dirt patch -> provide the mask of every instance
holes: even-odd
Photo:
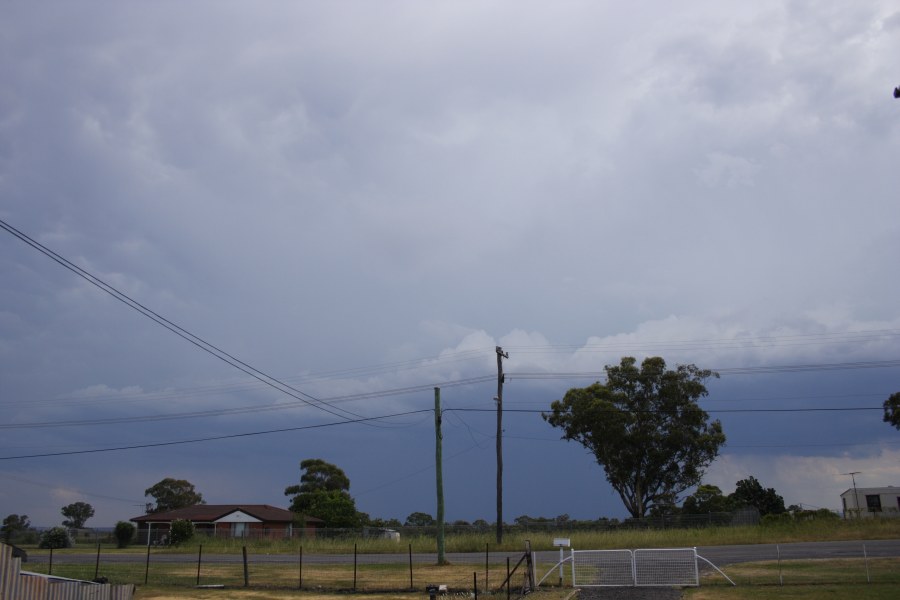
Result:
[[[679,588],[659,587],[604,587],[602,588],[596,588],[582,589],[578,595],[579,600],[681,600],[683,591]]]

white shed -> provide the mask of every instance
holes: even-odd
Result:
[[[888,486],[875,488],[851,488],[841,494],[842,505],[845,518],[900,517],[900,487]]]

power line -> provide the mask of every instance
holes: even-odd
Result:
[[[604,352],[620,352],[624,350],[666,350],[735,349],[756,348],[762,346],[777,347],[805,345],[816,345],[832,342],[868,342],[900,337],[900,329],[879,329],[842,332],[760,336],[720,339],[682,340],[641,340],[629,341],[617,340],[603,344],[570,344],[507,346],[518,354],[534,354],[570,352],[574,351],[595,353]]]
[[[66,486],[62,486],[58,483],[51,484],[35,481],[6,473],[0,472],[0,478],[7,479],[47,489],[58,489],[61,487],[65,487],[66,490],[74,492],[82,496],[98,498],[135,505],[138,501],[131,499],[126,499],[84,491],[79,489]],[[139,503],[143,505],[143,501]]]
[[[772,408],[766,409],[762,408],[712,409],[703,409],[708,413],[794,413],[817,412],[842,412],[865,411],[882,411],[884,407],[815,407],[813,408]],[[617,413],[624,412],[638,414],[653,414],[675,412],[659,409],[627,410],[623,411],[612,409],[599,409],[595,412],[604,413]],[[517,409],[505,408],[504,413],[512,413],[541,414],[549,411],[546,409]],[[448,411],[453,410],[463,412],[495,412],[495,409],[479,408],[444,409]]]
[[[148,422],[178,420],[277,411],[291,409],[308,405],[303,401],[264,406],[249,406],[203,411],[120,417],[112,417],[100,419],[72,420],[0,424],[0,430],[50,428],[105,425],[138,422]],[[334,397],[322,400],[331,404],[355,400],[396,396],[415,393],[432,389],[437,386],[448,387],[465,386],[493,380],[493,376],[482,376],[435,384],[427,384]]]
[[[779,373],[791,373],[821,371],[854,370],[880,368],[895,368],[900,367],[900,358],[891,360],[847,362],[839,363],[818,363],[795,365],[772,365],[748,367],[732,367],[712,368],[711,370],[722,375],[749,375]],[[594,371],[585,372],[551,372],[515,372],[507,373],[508,379],[599,379],[604,375]]]
[[[730,449],[741,448],[793,448],[816,447],[843,447],[874,446],[895,445],[900,444],[900,441],[843,442],[796,444],[735,444],[726,441],[725,446]],[[564,439],[560,437],[550,438],[544,437],[507,435],[506,438],[511,439],[546,442],[558,442]]]
[[[163,317],[102,280],[31,238],[11,225],[0,219],[0,227],[78,276],[144,316],[182,338],[198,348],[259,381],[283,393],[334,416],[350,420],[346,415],[362,418],[362,415],[340,409],[333,409],[320,400],[277,379],[236,358],[228,353]]]
[[[207,442],[280,433],[331,427],[342,425],[357,424],[433,411],[426,409],[410,411],[375,417],[364,417],[350,421],[343,421],[261,431],[225,435],[165,442],[160,442],[93,449],[1,457],[0,460],[8,460],[78,455],[160,447]]]

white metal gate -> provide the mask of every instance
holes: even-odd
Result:
[[[673,549],[604,550],[571,551],[573,586],[578,587],[623,586],[699,586],[698,557],[694,548],[677,548]]]

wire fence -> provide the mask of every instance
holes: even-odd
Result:
[[[202,544],[192,553],[173,553],[171,549],[148,547],[139,551],[131,548],[127,552],[106,548],[98,544],[94,553],[84,549],[30,550],[27,567],[32,572],[88,581],[102,579],[112,583],[182,587],[251,587],[308,590],[372,592],[377,591],[423,591],[429,584],[443,585],[455,591],[469,591],[494,592],[506,577],[509,560],[508,553],[468,554],[456,557],[450,565],[438,565],[434,554],[414,554],[410,545],[405,554],[309,554],[301,545],[292,553],[269,553],[245,547],[231,549],[216,547],[214,552],[204,551]]]
[[[290,552],[275,553],[246,547],[205,549],[201,544],[188,553],[153,547],[116,550],[98,545],[94,552],[79,549],[31,551],[25,568],[32,572],[83,580],[105,580],[112,584],[131,584],[183,588],[201,586],[361,592],[422,592],[443,587],[442,593],[519,595],[532,579],[521,569],[515,569],[523,553],[506,552],[464,553],[448,555],[449,565],[438,565],[436,554],[414,553],[410,545],[405,553],[377,554],[356,553],[339,555],[310,553],[301,545]],[[809,545],[798,544],[745,546],[735,547],[733,557],[728,547],[721,548],[721,556],[708,555],[737,585],[855,584],[859,583],[900,584],[899,544],[895,541],[893,546],[871,542],[840,551],[826,559],[810,558]],[[560,565],[558,551],[533,552],[534,571],[543,588],[574,587],[573,570],[566,564]],[[700,585],[731,585],[719,572],[701,565]]]

